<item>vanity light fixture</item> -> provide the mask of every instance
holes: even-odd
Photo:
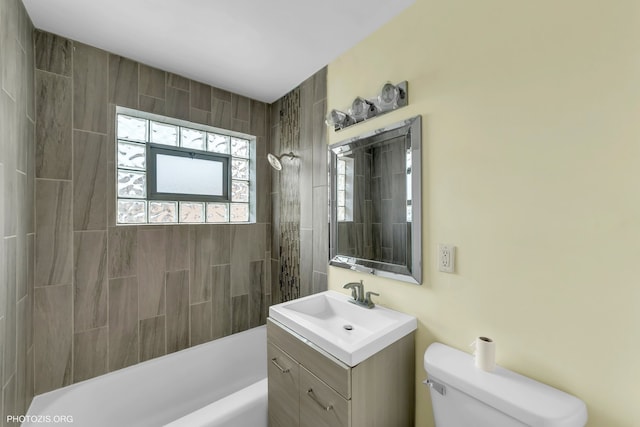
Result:
[[[347,114],[337,109],[332,109],[327,116],[326,121],[327,126],[333,127],[335,131],[343,129],[358,123],[362,121],[367,120],[408,105],[408,82],[404,81],[394,85],[389,82],[385,83],[376,97],[367,99],[359,96],[355,98]]]

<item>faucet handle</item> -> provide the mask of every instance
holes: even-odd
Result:
[[[371,297],[372,295],[379,296],[380,296],[378,293],[369,291],[367,292],[366,293],[365,302],[369,307],[373,307],[375,305],[372,300]]]

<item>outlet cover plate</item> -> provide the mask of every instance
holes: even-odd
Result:
[[[448,244],[438,244],[438,248],[437,252],[438,256],[438,268],[440,272],[454,273],[455,269],[455,246]]]

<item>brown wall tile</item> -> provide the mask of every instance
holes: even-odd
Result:
[[[313,75],[313,87],[314,89],[313,96],[314,103],[327,99],[327,75],[328,67],[325,66]]]
[[[143,95],[139,95],[139,109],[142,111],[155,114],[165,115],[165,101],[166,100]]]
[[[212,231],[213,227],[208,225],[195,225],[190,227],[190,248],[189,252],[190,256],[190,270],[191,274],[190,291],[190,300],[192,304],[211,300],[211,270],[210,268],[212,264],[211,257],[213,249]]]
[[[300,232],[300,238],[299,247],[300,253],[299,257],[300,277],[300,296],[306,296],[311,294],[313,271],[313,251],[312,230],[308,229],[302,229]]]
[[[250,263],[250,282],[249,305],[248,309],[249,313],[249,327],[255,327],[266,323],[265,298],[264,286],[266,269],[264,267],[264,261],[254,261]]]
[[[25,403],[27,410],[30,405],[35,394],[34,389],[34,351],[32,346],[27,352],[27,363],[26,361],[27,369],[27,376],[25,382],[25,388],[26,398]]]
[[[271,262],[271,296],[272,294],[271,301],[272,304],[276,304],[282,302],[281,297],[280,282],[279,277],[280,279],[280,264],[278,259],[272,259]]]
[[[137,275],[137,227],[110,227],[108,231],[109,273],[109,278],[125,277]]]
[[[327,135],[326,133],[327,127],[324,122],[324,118],[326,114],[327,107],[326,100],[323,100],[313,105],[312,127],[313,135],[313,155],[314,159],[313,166],[313,185],[316,186],[327,185],[327,164],[326,160],[327,156]]]
[[[36,262],[35,287],[41,286],[71,284],[73,263],[71,211],[72,196],[71,181],[54,181],[37,179],[36,184]]]
[[[231,125],[229,129],[237,132],[246,133],[250,133],[250,125],[248,121],[246,121],[235,119],[232,118],[231,123]]]
[[[74,196],[73,205],[74,230],[106,230],[107,198],[107,147],[112,145],[107,143],[106,136],[88,132],[74,131],[74,143],[73,192]]]
[[[71,79],[41,71],[36,71],[36,92],[37,104],[36,119],[37,123],[36,132],[36,177],[54,179],[71,179],[72,139],[71,125],[72,95]]]
[[[187,78],[171,73],[167,73],[167,86],[187,91],[189,91],[190,87],[190,82]]]
[[[202,110],[211,110],[211,87],[208,85],[194,81],[191,81],[191,107],[193,107]]]
[[[71,284],[62,286],[49,286],[35,289],[34,298],[34,367],[35,393],[39,394],[71,384],[72,378],[72,329],[73,325],[72,288]]]
[[[141,64],[139,66],[139,95],[147,95],[151,97],[163,99],[165,98],[165,81],[166,79],[164,71]]]
[[[16,352],[16,413],[22,414],[26,413],[27,391],[27,327],[32,323],[26,318],[32,314],[28,310],[27,297],[20,299],[17,305]]]
[[[189,120],[190,109],[189,102],[190,95],[188,91],[181,90],[171,87],[167,87],[167,95],[165,107],[166,115],[170,117],[186,120]]]
[[[313,158],[313,154],[311,148],[300,152],[300,171],[299,176],[300,194],[299,198],[300,208],[300,228],[312,228],[313,203],[312,198],[313,194],[311,190],[312,186]]]
[[[214,87],[212,87],[212,99],[216,99],[224,102],[228,102],[231,103],[232,98],[231,100],[232,95],[231,93],[225,90]]]
[[[27,237],[27,287],[29,310],[29,317],[28,315],[29,326],[27,329],[27,347],[30,348],[32,344],[33,332],[32,324],[33,318],[33,296],[35,280],[35,234],[29,234]]]
[[[314,271],[313,274],[312,293],[317,293],[325,291],[328,289],[327,279],[327,275],[325,274]]]
[[[166,227],[166,264],[165,269],[169,272],[189,269],[189,225],[176,225]]]
[[[190,307],[190,316],[191,322],[190,335],[190,345],[193,346],[212,340],[212,305],[210,301],[196,304],[192,304]]]
[[[248,303],[249,299],[247,294],[243,295],[237,296],[232,297],[232,333],[240,332],[249,328],[248,309]]]
[[[5,342],[5,318],[0,316],[0,366],[4,366],[4,356],[5,348],[4,350]],[[0,389],[4,384],[5,382],[3,377],[3,373],[0,373]],[[11,377],[11,372],[6,373]],[[1,414],[1,409],[0,412]]]
[[[213,338],[219,338],[231,334],[231,308],[230,285],[231,276],[230,273],[230,265],[217,265],[212,267],[212,283],[213,293],[212,297],[213,315]]]
[[[35,67],[38,69],[66,76],[71,76],[72,69],[71,64],[72,52],[73,44],[71,40],[46,32],[37,30],[34,34],[35,44]]]
[[[138,303],[138,286],[136,277],[130,277],[126,278],[112,279],[109,282],[109,332],[108,344],[109,358],[109,371],[117,370],[138,363],[138,319],[137,315]]]
[[[166,325],[167,353],[178,351],[188,347],[189,345],[189,270],[170,272],[166,273]]]
[[[266,104],[255,100],[250,100],[250,134],[257,136],[264,137],[268,136],[267,119],[267,111]]]
[[[28,160],[27,165],[27,184],[25,197],[28,205],[26,216],[27,233],[35,233],[35,136],[31,140],[31,135],[27,155]]]
[[[203,124],[207,125],[211,121],[210,116],[212,114],[208,111],[203,110],[191,107],[190,110],[189,120],[194,123]]]
[[[327,186],[313,187],[313,270],[322,273],[326,274],[328,263],[328,205]]]
[[[247,294],[249,291],[250,274],[249,269],[249,259],[248,255],[254,242],[252,240],[249,226],[243,225],[233,226],[231,238],[231,297]]]
[[[75,264],[74,273],[74,333],[106,326],[108,309],[107,302],[108,285],[107,278],[107,231],[94,231],[92,232],[75,232],[74,239]]]
[[[109,54],[109,103],[132,108],[138,108],[138,63],[117,55]]]
[[[165,348],[165,316],[159,316],[157,317],[140,320],[140,362],[144,361],[164,355],[166,351]]]
[[[312,116],[313,112],[313,75],[303,82],[300,86],[300,150],[308,150],[312,148],[313,142]]]
[[[75,43],[73,57],[73,98],[74,102],[73,115],[73,128],[102,133],[107,133],[107,105],[108,75],[108,55],[105,51],[80,43]]]
[[[2,43],[2,49],[3,53],[6,57],[0,64],[0,70],[2,75],[1,84],[3,90],[13,98],[16,99],[18,95],[18,86],[20,82],[19,76],[20,72],[19,68],[21,48],[19,43],[15,36],[11,36],[5,33],[8,26],[9,34],[15,33],[11,28],[14,24],[13,22],[7,22],[7,16],[12,13],[3,11],[2,39],[0,39]],[[7,4],[10,9],[16,9],[13,5]],[[9,18],[10,21],[14,21],[14,18]]]
[[[250,99],[240,95],[232,94],[232,118],[238,120],[248,122],[250,119]]]
[[[4,326],[3,381],[0,386],[5,385],[7,380],[16,372],[16,352],[17,320],[16,293],[16,236],[4,239],[4,244],[6,260],[5,269],[5,287],[4,300],[0,301],[4,306],[3,310],[5,319]]]
[[[16,378],[13,374],[9,379],[7,383],[2,390],[3,408],[3,420],[7,420],[6,416],[13,415],[16,413]],[[5,426],[9,426],[11,424],[4,423]]]
[[[96,376],[104,374],[108,372],[107,360],[108,356],[108,327],[103,327],[74,334],[74,374],[73,383],[92,378]]]
[[[144,319],[165,314],[165,251],[165,231],[164,227],[154,227],[156,228],[142,229],[138,230],[137,263],[138,263],[137,270],[139,293],[144,297],[139,300],[139,311],[138,315],[140,319]]]
[[[230,249],[232,232],[234,227],[233,225],[210,225],[212,245],[211,254],[211,265],[229,264],[231,257]]]
[[[210,125],[224,129],[230,129],[231,127],[232,114],[231,113],[231,102],[223,101],[216,98],[212,98],[212,104],[210,121]]]
[[[18,301],[24,297],[27,293],[27,266],[28,256],[27,251],[26,216],[26,202],[23,197],[20,197],[22,200],[20,208],[16,210],[18,214],[17,220],[16,249],[16,301]],[[25,194],[23,189],[26,179],[24,175],[18,173],[19,190],[19,194]]]

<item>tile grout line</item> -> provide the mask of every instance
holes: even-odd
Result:
[[[71,246],[72,272],[71,282],[72,282],[71,291],[71,362],[71,384],[75,383],[75,365],[76,361],[75,354],[75,305],[74,296],[76,293],[75,266],[76,261],[75,250],[75,237],[73,233],[74,223],[74,203],[75,201],[73,187],[75,154],[74,156],[74,134],[73,129],[75,124],[74,121],[75,96],[74,73],[75,58],[76,50],[75,43],[72,43],[71,54],[71,76],[70,80],[71,86],[71,168],[71,207],[70,211],[71,221]]]
[[[109,203],[108,179],[109,175],[109,153],[104,160],[107,164],[106,166],[105,185],[105,208],[106,212],[105,219],[105,225],[106,229],[105,238],[105,250],[106,266],[105,273],[106,291],[106,323],[107,327],[106,348],[106,353],[105,357],[106,363],[106,373],[111,372],[111,364],[110,349],[111,345],[110,310],[111,303],[110,286],[110,263],[109,250],[110,246],[109,231],[110,220]],[[109,150],[109,129],[112,123],[110,123],[111,115],[111,107],[109,101],[109,79],[110,75],[109,56],[107,53],[106,58],[106,105],[107,133],[105,138],[107,147]]]
[[[72,75],[68,76],[50,71],[38,68],[35,68],[35,73],[40,72],[54,76],[61,77],[67,79],[72,80]],[[72,65],[73,63],[73,53],[72,55]],[[76,48],[74,47],[72,47],[72,50]]]

